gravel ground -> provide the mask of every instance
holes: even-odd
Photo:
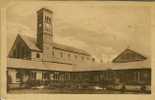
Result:
[[[15,94],[25,94],[23,93],[29,94],[33,93],[46,94],[144,94],[146,93],[134,92],[125,92],[110,90],[95,90],[91,89],[93,90],[88,89],[90,90],[86,89],[81,90],[79,89],[80,90],[70,89],[12,89],[14,90],[9,90],[8,93]]]

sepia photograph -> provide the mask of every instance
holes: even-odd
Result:
[[[64,2],[66,3],[58,2],[18,2],[10,5],[6,8],[6,16],[7,48],[6,80],[7,90],[6,90],[8,94],[139,94],[151,94],[151,52],[151,6],[144,6],[110,5],[106,5],[102,3],[86,3]]]

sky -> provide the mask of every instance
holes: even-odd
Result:
[[[36,12],[43,7],[47,8],[53,11],[53,33],[55,42],[75,47],[85,50],[94,56],[97,60],[101,60],[106,63],[111,61],[113,59],[120,53],[127,48],[134,50],[142,54],[147,57],[151,56],[150,55],[150,34],[151,36],[150,27],[150,7],[144,6],[136,6],[114,5],[105,5],[101,3],[84,3],[68,2],[64,3],[60,2],[26,2],[28,3],[23,2],[19,2],[13,4],[8,7],[6,12],[7,16],[7,21],[8,47],[8,51],[9,51],[14,41],[17,34],[24,34],[32,37],[36,37],[37,28],[36,30],[37,25],[36,18],[37,20]]]

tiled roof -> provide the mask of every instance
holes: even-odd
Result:
[[[148,68],[150,69],[151,67],[150,62],[149,60],[141,61],[126,63],[118,63],[102,64],[95,63],[81,64],[82,63],[75,65],[60,64],[56,63],[48,62],[37,61],[27,60],[11,58],[8,58],[7,63],[7,67],[10,68],[27,69],[41,70],[45,70],[62,71],[98,71],[111,69],[112,70],[119,70],[136,69],[144,69]]]
[[[78,49],[74,47],[68,46],[62,44],[54,43],[53,41],[53,47],[59,49],[61,49],[67,51],[78,53],[86,55],[90,55],[89,56],[91,55],[87,52],[81,49]],[[21,36],[21,37],[25,42],[31,50],[41,51],[36,45],[36,43],[35,38],[23,35],[20,34],[19,36]]]

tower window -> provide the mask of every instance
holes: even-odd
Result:
[[[37,58],[40,58],[40,54],[38,52],[36,55]]]
[[[47,16],[45,16],[45,22],[50,23],[51,23],[51,18]]]
[[[45,22],[47,22],[48,18],[47,20],[47,16],[45,16]]]
[[[49,24],[49,17],[47,17],[47,21]]]

